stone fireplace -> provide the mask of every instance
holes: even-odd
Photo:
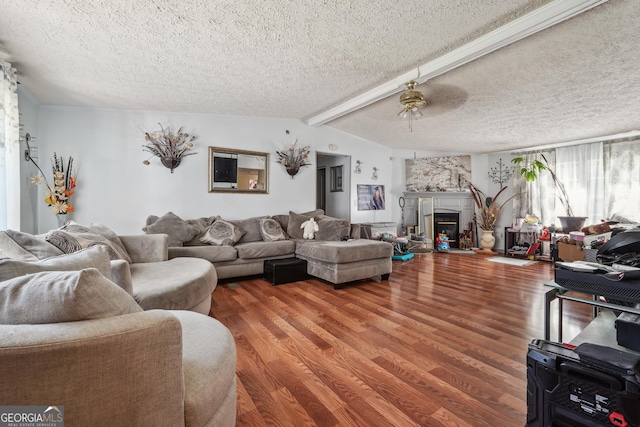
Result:
[[[418,198],[429,197],[433,198],[433,214],[434,218],[433,227],[434,236],[426,236],[435,242],[437,237],[437,233],[441,231],[443,226],[446,227],[447,233],[451,243],[456,242],[456,246],[451,247],[458,247],[458,235],[465,230],[469,230],[472,225],[475,206],[471,193],[467,191],[462,192],[407,192],[403,193],[405,204],[403,216],[403,229],[407,230],[408,227],[415,227],[418,223]],[[438,221],[441,222],[439,226]]]

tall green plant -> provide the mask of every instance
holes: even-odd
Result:
[[[531,163],[527,164],[525,163],[525,159],[521,157],[517,157],[511,160],[516,166],[521,165],[520,171],[520,175],[524,177],[526,182],[534,182],[539,176],[539,174],[546,170],[550,173],[555,186],[558,190],[557,195],[568,217],[569,216],[574,216],[573,211],[569,203],[568,194],[562,182],[560,182],[555,172],[551,169],[547,158],[542,154],[540,154],[543,162],[535,158]]]

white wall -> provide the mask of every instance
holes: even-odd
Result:
[[[304,167],[292,180],[277,160],[275,150],[286,148],[295,138],[301,146],[310,145],[314,159],[316,150],[326,152],[331,143],[339,147],[331,153],[349,155],[366,163],[362,176],[351,176],[351,218],[352,222],[392,221],[391,210],[358,212],[356,183],[370,183],[371,166],[376,165],[380,170],[376,183],[390,186],[392,174],[390,149],[324,126],[312,128],[297,120],[140,111],[39,106],[37,134],[40,153],[40,165],[47,172],[54,151],[65,159],[72,155],[78,181],[76,191],[71,200],[76,209],[72,218],[81,223],[100,222],[122,234],[139,234],[149,214],[161,215],[170,210],[185,219],[216,215],[231,219],[238,219],[256,215],[307,211],[315,208],[315,166]],[[208,193],[207,153],[208,145],[266,152],[270,153],[269,194],[259,195]],[[154,156],[149,167],[141,163],[149,157],[143,150],[144,132],[159,130],[158,122],[173,128],[183,126],[185,130],[198,136],[194,149],[198,154],[186,157],[172,175]],[[38,232],[44,232],[56,226],[55,216],[44,202],[42,187],[38,199]]]
[[[185,219],[216,215],[231,219],[238,219],[256,215],[309,211],[315,208],[315,165],[304,167],[292,180],[277,161],[276,150],[285,148],[297,138],[299,146],[310,145],[313,160],[316,152],[351,156],[351,165],[345,167],[350,189],[350,218],[353,223],[402,221],[398,201],[405,189],[405,159],[414,157],[414,151],[394,150],[325,126],[311,128],[297,120],[163,112],[40,106],[31,98],[21,99],[22,121],[29,132],[37,138],[40,165],[47,174],[50,170],[50,160],[54,151],[65,159],[72,155],[79,184],[71,200],[77,211],[71,217],[81,223],[103,223],[122,234],[139,234],[149,214],[161,215],[170,210]],[[260,195],[208,193],[208,145],[266,152],[270,153],[269,194]],[[184,127],[186,131],[198,136],[195,145],[196,155],[186,157],[173,174],[154,157],[148,167],[141,163],[150,156],[142,150],[144,132],[159,130],[158,122],[173,128]],[[36,171],[32,165],[24,168],[22,192],[22,230],[34,233],[47,231],[56,226],[56,217],[44,202],[44,188],[39,186],[37,197],[35,187],[29,184],[29,177]],[[357,184],[376,184],[386,186],[386,210],[357,211]],[[473,155],[472,160],[472,181],[488,194],[494,194],[499,188],[488,180],[487,170],[501,155]],[[511,208],[509,204],[498,221],[496,249],[502,248],[502,227],[511,223]],[[415,152],[416,157],[429,157],[464,154],[463,153]],[[357,160],[361,160],[362,174],[352,172]],[[378,180],[372,180],[373,166],[378,169]],[[502,154],[503,160],[510,161],[509,154]],[[336,150],[329,150],[329,145],[337,146]]]

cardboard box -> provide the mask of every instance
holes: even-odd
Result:
[[[558,249],[558,257],[564,261],[568,262],[580,260],[585,261],[585,255],[584,251],[578,248],[577,245],[573,245],[559,242],[557,243]]]

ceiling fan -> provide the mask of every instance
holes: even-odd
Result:
[[[412,120],[416,120],[423,117],[423,113],[419,110],[428,104],[421,92],[414,90],[417,83],[412,80],[407,83],[406,82],[407,90],[400,95],[400,103],[404,108],[397,114],[402,120],[409,118],[409,128],[412,133]]]

